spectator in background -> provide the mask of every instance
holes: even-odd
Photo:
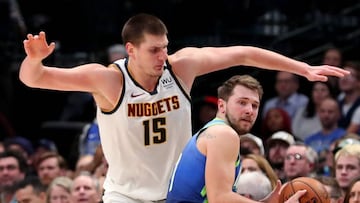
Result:
[[[339,49],[335,47],[330,47],[332,48],[327,49],[324,53],[322,61],[322,64],[330,65],[340,67],[342,66],[343,59],[342,55],[342,51]],[[333,84],[336,85],[338,84]]]
[[[334,177],[324,176],[316,176],[315,178],[321,182],[324,186],[330,197],[330,203],[343,203],[344,197],[344,195],[342,191],[335,178]]]
[[[360,136],[358,134],[352,133],[347,133],[346,135],[341,138],[337,140],[331,145],[332,153],[335,155],[337,151],[338,151],[344,147],[345,146],[349,144],[360,144]]]
[[[38,159],[42,156],[43,153],[49,152],[53,152],[58,153],[58,150],[56,145],[55,142],[49,139],[42,138],[37,141],[34,146],[35,146],[34,152],[32,157],[33,167],[36,167],[35,164],[38,163]]]
[[[14,136],[6,139],[5,138],[4,145],[6,150],[12,150],[19,151],[27,161],[28,166],[32,166],[32,155],[34,151],[33,145],[31,141],[28,139],[24,137],[20,136]]]
[[[321,102],[318,112],[318,114],[322,127],[320,131],[309,136],[305,140],[305,144],[311,147],[317,151],[319,157],[318,174],[330,176],[332,171],[331,170],[333,166],[332,162],[329,160],[332,153],[331,147],[336,141],[340,139],[346,135],[346,130],[342,128],[338,127],[338,121],[340,117],[340,112],[339,108],[338,103],[335,98],[327,98]]]
[[[277,95],[265,101],[263,109],[261,114],[263,118],[269,110],[269,109],[277,107],[282,109],[286,111],[291,119],[293,119],[298,109],[305,106],[308,102],[309,98],[305,95],[298,92],[299,88],[299,79],[297,75],[287,72],[278,71],[276,75],[275,90]]]
[[[360,144],[347,144],[342,148],[338,151],[336,152],[335,157],[335,177],[337,181],[343,192],[344,194],[348,190],[350,186],[352,181],[359,177],[360,177]]]
[[[266,114],[262,121],[261,132],[261,137],[263,141],[265,141],[271,136],[275,133],[279,131],[284,131],[288,133],[292,134],[291,121],[291,119],[286,111],[281,108],[278,107],[274,107],[269,109]]]
[[[16,203],[15,196],[14,197],[15,192],[14,188],[15,184],[19,182],[25,178],[27,174],[28,170],[28,165],[26,160],[20,152],[16,151],[6,150],[0,154],[0,198],[1,203]]]
[[[318,155],[323,151],[329,151],[332,143],[346,135],[346,130],[338,126],[338,121],[340,117],[340,110],[336,99],[330,98],[325,98],[321,103],[319,107],[318,113],[322,128],[321,130],[315,133],[308,136],[305,140],[305,144],[310,146],[317,151]]]
[[[45,186],[48,186],[51,182],[51,181],[57,177],[67,175],[67,164],[65,159],[59,154],[55,152],[46,152],[41,155],[38,160],[36,164],[36,166],[37,174],[41,181]]]
[[[239,177],[236,184],[236,192],[240,194],[241,195],[253,200],[259,201],[265,198],[272,190],[271,184],[268,178],[265,174],[260,171],[250,171],[239,175]]]
[[[97,203],[101,202],[101,192],[99,182],[97,178],[92,176],[91,173],[87,172],[88,171],[84,171],[79,173],[79,175],[74,178],[73,181],[71,189],[71,196],[73,203],[80,203],[84,202],[91,203]]]
[[[341,117],[339,121],[339,127],[346,129],[348,133],[355,133],[359,134],[360,132],[360,89],[359,91],[360,85],[360,63],[357,61],[348,61],[344,63],[343,69],[350,71],[351,74],[343,78],[339,79],[339,87],[341,91],[343,96],[339,97],[339,102],[341,113]]]
[[[112,63],[117,60],[124,58],[126,58],[128,55],[125,46],[122,44],[114,44],[110,46],[109,46],[107,50],[107,56],[108,64]]]
[[[343,63],[343,55],[341,50],[335,47],[330,47],[332,48],[327,49],[324,53],[322,61],[322,64],[331,65],[339,67],[342,67]],[[328,77],[329,84],[331,85],[334,91],[336,97],[339,93],[338,78],[334,77]]]
[[[260,138],[250,133],[246,133],[248,134],[241,135],[240,138],[240,155],[246,154],[249,153],[255,154],[263,156],[265,155],[265,152],[263,142]]]
[[[344,201],[343,203],[358,203],[360,200],[360,177],[356,177],[358,178],[353,179],[350,185],[348,190],[346,191]]]
[[[47,203],[72,203],[71,194],[71,189],[73,181],[71,178],[65,176],[62,176],[55,178],[50,184],[47,189],[47,193],[46,194],[47,198]]]
[[[263,173],[269,179],[270,185],[270,189],[273,190],[275,189],[277,184],[278,178],[275,172],[269,163],[263,156],[255,154],[250,154],[243,156],[241,159],[241,169],[240,174],[241,174],[254,171],[259,171]]]
[[[107,171],[108,169],[108,163],[103,153],[103,152],[102,148],[101,143],[96,149],[94,157],[92,162],[88,165],[84,167],[84,169],[91,172],[94,176],[94,177],[98,178],[98,179],[100,183],[101,191],[103,191],[103,184],[105,180]]]
[[[284,163],[284,170],[286,177],[286,181],[290,181],[296,178],[301,177],[314,177],[315,175],[317,165],[318,157],[316,151],[309,146],[306,145],[302,143],[296,143],[290,146],[289,146],[286,152],[286,157]]]
[[[286,156],[286,152],[289,146],[295,144],[295,141],[293,136],[287,132],[283,131],[279,131],[275,133],[266,141],[267,145],[266,153],[266,157],[273,169],[281,181],[284,182],[286,178],[284,170],[284,163]]]
[[[295,116],[292,120],[292,131],[295,137],[300,140],[304,141],[308,136],[317,132],[321,130],[321,123],[318,116],[318,109],[321,102],[326,98],[331,97],[335,97],[332,87],[329,82],[322,82],[319,81],[312,83],[311,97],[309,101],[305,107],[299,108],[295,115]]]
[[[29,176],[24,179],[16,184],[15,187],[15,191],[16,189],[15,195],[17,202],[18,203],[46,203],[46,186],[43,185],[40,181],[38,177],[34,176]]]

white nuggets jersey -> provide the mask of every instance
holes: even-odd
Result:
[[[191,104],[189,95],[183,89],[173,73],[169,64],[165,65],[163,74],[159,80],[155,91],[150,93],[142,88],[130,75],[127,68],[127,59],[122,59],[115,62],[123,73],[124,81],[120,99],[116,108],[110,112],[103,112],[98,108],[97,115],[102,145],[105,157],[109,164],[108,171],[104,185],[105,193],[119,193],[135,199],[146,200],[161,200],[166,198],[171,173],[182,150],[191,137]]]

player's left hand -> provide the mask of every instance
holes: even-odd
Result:
[[[350,72],[341,68],[335,67],[336,66],[325,65],[321,65],[319,66],[310,66],[304,76],[310,81],[326,81],[328,80],[328,76],[343,77],[346,75],[350,74]]]

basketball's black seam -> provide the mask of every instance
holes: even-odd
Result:
[[[296,181],[301,182],[305,184],[310,188],[312,189],[310,190],[312,190],[314,194],[316,194],[318,200],[320,200],[320,203],[322,203],[322,199],[319,195],[316,190],[314,190],[312,186],[309,184],[305,182],[300,180],[296,180],[295,182],[298,182]],[[291,183],[291,185],[293,189],[293,185]],[[293,183],[293,181],[290,182]],[[294,192],[294,189],[293,190]]]

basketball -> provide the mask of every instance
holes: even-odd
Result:
[[[307,191],[299,200],[300,203],[330,203],[330,198],[325,188],[321,182],[313,178],[307,177],[300,177],[290,181],[284,185],[280,193],[279,203],[282,203],[289,199],[292,195],[296,193],[297,191],[305,189]]]

